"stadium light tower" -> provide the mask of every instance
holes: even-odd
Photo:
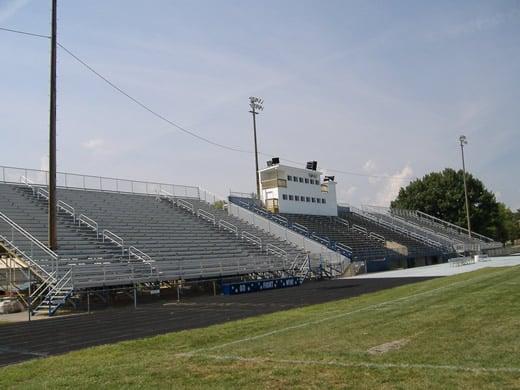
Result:
[[[471,231],[470,216],[469,207],[468,196],[466,178],[465,162],[464,155],[464,146],[468,144],[466,136],[462,135],[459,138],[461,149],[462,160],[463,174],[464,189],[465,197],[465,203],[467,222],[467,224],[468,234],[471,239]]]
[[[259,112],[257,111],[263,111],[263,99],[256,97],[249,97],[250,105],[251,110],[248,112],[252,113],[253,119],[254,144],[255,150],[255,165],[256,169],[255,171],[256,181],[257,195],[257,199],[260,200],[260,184],[259,175],[258,156],[257,143],[256,120],[256,116]]]

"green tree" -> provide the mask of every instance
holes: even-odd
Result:
[[[397,197],[391,204],[391,208],[398,208],[419,210],[462,227],[467,227],[465,207],[465,201],[462,170],[457,171],[447,168],[440,172],[435,172],[428,174],[422,178],[413,181],[405,188],[401,188]],[[486,189],[482,182],[468,173],[466,177],[467,183],[471,225],[473,231],[504,242],[512,239],[515,234],[514,221],[514,214],[504,204],[498,203],[493,193]]]

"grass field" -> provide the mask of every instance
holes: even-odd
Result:
[[[447,278],[437,279],[349,299],[247,319],[210,327],[88,349],[60,356],[36,360],[0,369],[0,388],[54,388],[65,387],[88,388],[110,387],[211,388],[405,388],[520,388],[520,267],[482,270]]]

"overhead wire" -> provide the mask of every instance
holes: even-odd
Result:
[[[248,154],[254,154],[254,151],[227,145],[217,142],[200,135],[195,132],[184,127],[162,115],[140,100],[131,95],[95,69],[85,61],[65,46],[58,42],[57,45],[66,53],[86,69],[96,76],[113,89],[127,98],[157,118],[174,127],[178,130],[199,140],[220,148],[231,151]],[[335,173],[361,177],[406,180],[410,180],[414,177],[402,177],[398,175],[372,174],[348,171],[331,168],[324,168],[326,171]],[[21,34],[36,37],[49,39],[50,36],[19,30],[2,27],[0,27],[1,31]],[[306,163],[293,160],[279,156],[282,160],[301,165]],[[274,155],[263,152],[257,152],[261,155],[272,158]]]

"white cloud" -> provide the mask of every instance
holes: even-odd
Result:
[[[406,164],[401,171],[394,175],[390,178],[386,179],[386,183],[382,189],[377,194],[375,199],[376,205],[381,206],[389,206],[390,202],[395,199],[398,194],[401,187],[405,185],[414,172],[410,164]]]
[[[350,203],[352,202],[352,198],[357,191],[359,189],[355,186],[351,186],[347,189],[340,189],[338,195],[338,203],[347,202],[345,203]]]
[[[363,167],[363,169],[365,172],[372,173],[375,171],[376,167],[376,165],[374,161],[370,159],[366,161]]]

